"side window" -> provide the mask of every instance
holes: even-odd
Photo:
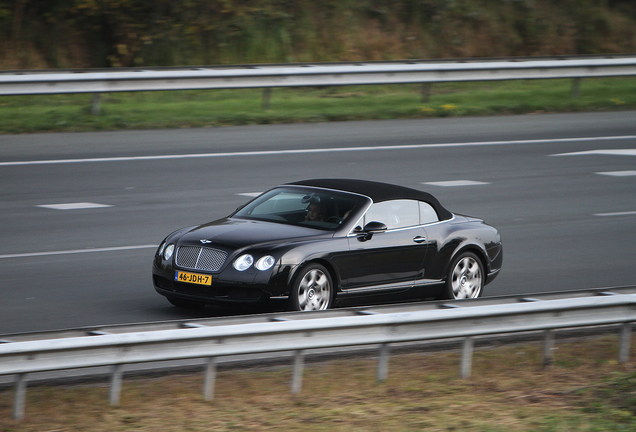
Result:
[[[408,200],[396,200],[392,201],[387,201],[373,204],[368,210],[364,218],[364,224],[373,221],[377,221],[386,224],[388,229],[393,229],[414,226],[420,223],[420,217],[418,201]]]
[[[419,201],[420,219],[420,224],[425,224],[439,221],[438,215],[430,204]]]

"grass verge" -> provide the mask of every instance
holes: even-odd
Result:
[[[52,431],[257,431],[274,430],[297,431],[515,431],[636,431],[636,375],[631,364],[621,366],[616,360],[618,342],[616,336],[603,336],[576,342],[559,343],[553,367],[542,369],[540,344],[509,345],[476,351],[474,357],[472,378],[463,380],[458,377],[459,353],[453,352],[395,354],[390,361],[389,378],[383,382],[375,382],[376,359],[351,358],[311,364],[306,366],[302,392],[294,398],[289,391],[291,367],[273,367],[244,370],[221,370],[217,376],[215,401],[205,402],[201,395],[202,375],[174,375],[158,378],[129,378],[124,380],[120,407],[108,406],[108,385],[58,386],[34,386],[28,389],[25,421],[10,420],[13,390],[0,391],[0,432]]]
[[[263,107],[263,90],[255,89],[157,92],[113,93],[101,95],[100,114],[91,115],[92,95],[0,96],[0,133],[18,133],[204,127],[237,125],[412,118],[455,116],[636,109],[636,78],[602,78],[581,80],[579,97],[572,98],[572,80],[549,80],[431,84],[428,99],[422,96],[422,84],[307,88],[272,88],[269,107]]]

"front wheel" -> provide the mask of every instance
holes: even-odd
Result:
[[[311,264],[301,269],[295,280],[290,292],[289,309],[296,311],[307,311],[326,310],[331,306],[333,295],[333,284],[329,273],[321,264]]]
[[[484,273],[483,266],[479,258],[474,253],[466,252],[461,254],[453,260],[446,283],[445,292],[445,298],[450,299],[461,299],[476,298],[481,295],[484,284]]]

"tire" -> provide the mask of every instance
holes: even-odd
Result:
[[[325,310],[331,307],[334,292],[332,280],[328,271],[320,264],[314,263],[302,268],[296,278],[290,291],[289,305],[289,309],[295,311],[308,311]]]
[[[444,291],[444,299],[459,299],[478,298],[482,293],[485,279],[483,265],[478,257],[473,252],[464,252],[454,259],[450,268]]]

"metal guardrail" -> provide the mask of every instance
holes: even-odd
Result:
[[[561,58],[557,60],[510,59],[475,61],[462,60],[431,63],[426,61],[316,64],[207,67],[158,70],[130,69],[66,72],[43,71],[0,73],[0,95],[56,94],[67,93],[92,93],[237,88],[256,88],[382,84],[425,83],[460,81],[478,81],[565,78],[586,78],[612,76],[636,76],[636,57],[619,56],[610,58]]]
[[[196,358],[207,359],[203,392],[205,399],[213,399],[217,359],[224,356],[280,352],[294,352],[294,364],[291,391],[295,394],[301,391],[304,357],[308,350],[361,346],[379,346],[377,380],[383,380],[387,377],[389,346],[399,343],[460,338],[463,342],[460,369],[461,377],[470,377],[474,338],[479,336],[534,331],[545,332],[544,363],[550,363],[554,332],[560,329],[607,325],[621,325],[619,362],[628,361],[631,338],[631,325],[636,319],[636,294],[621,294],[613,292],[597,292],[586,297],[546,300],[526,298],[519,303],[497,304],[469,307],[460,306],[471,304],[469,300],[438,305],[438,309],[410,310],[406,312],[378,313],[362,310],[356,315],[287,320],[284,313],[269,322],[257,322],[219,326],[191,325],[187,328],[156,331],[146,331],[44,340],[0,343],[0,375],[17,375],[13,417],[23,419],[28,373],[112,365],[110,403],[118,406],[124,365]]]

